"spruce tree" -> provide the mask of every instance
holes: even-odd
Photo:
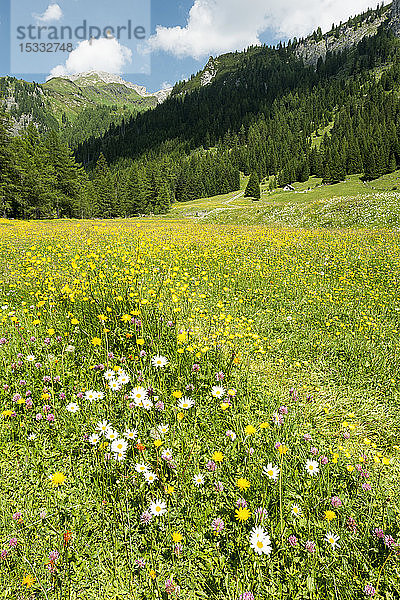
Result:
[[[253,171],[250,175],[245,191],[245,197],[249,197],[254,199],[259,200],[261,196],[259,177],[256,171]]]

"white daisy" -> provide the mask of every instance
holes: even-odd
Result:
[[[125,437],[129,440],[133,440],[137,437],[138,433],[137,430],[127,430],[124,434]]]
[[[132,399],[136,402],[137,401],[143,401],[146,397],[147,399],[147,391],[145,388],[141,387],[135,387],[131,392],[129,396]]]
[[[137,463],[135,466],[135,468],[136,472],[141,473],[145,473],[149,471],[148,467],[146,464],[142,463]]]
[[[30,362],[34,362],[35,360],[35,356],[33,355],[27,355],[26,358],[27,361]]]
[[[113,391],[118,391],[122,388],[121,383],[120,383],[116,380],[113,379],[109,381],[109,388]]]
[[[164,435],[168,432],[169,428],[170,427],[166,424],[162,424],[157,427],[157,429],[159,433]]]
[[[100,440],[100,436],[98,434],[94,433],[89,437],[89,441],[92,445],[96,445],[99,441]]]
[[[225,390],[223,387],[219,386],[213,386],[211,392],[212,396],[215,398],[222,399],[225,394]]]
[[[32,433],[30,434],[29,434],[27,439],[29,440],[27,441],[32,441],[36,439],[37,435],[36,437],[36,434]]]
[[[113,370],[108,370],[104,372],[103,376],[106,381],[108,381],[114,378],[115,374]]]
[[[125,385],[130,382],[130,378],[128,374],[127,374],[123,371],[121,371],[117,379],[118,383],[122,385]]]
[[[97,398],[97,394],[96,392],[92,390],[89,390],[85,392],[85,400],[87,400],[91,401],[96,399]]]
[[[268,478],[273,480],[275,481],[277,480],[279,476],[280,470],[278,466],[272,466],[272,463],[269,463],[265,468],[264,466],[262,473],[268,477]]]
[[[65,349],[65,351],[69,353],[73,353],[75,351],[75,347],[72,345],[67,345]]]
[[[68,412],[75,413],[79,411],[79,407],[77,403],[71,402],[66,407],[66,409]]]
[[[116,453],[123,452],[125,453],[128,446],[128,444],[126,440],[119,438],[114,440],[113,439],[111,446],[111,451]]]
[[[269,555],[272,551],[272,548],[270,538],[266,531],[259,527],[253,529],[250,535],[250,546],[258,555],[267,554]]]
[[[95,399],[100,400],[104,398],[104,392],[100,391],[96,391],[95,393],[94,391],[95,397]]]
[[[172,450],[168,448],[166,449],[164,449],[161,455],[163,459],[167,460],[171,460],[172,458]]]
[[[151,514],[155,516],[159,516],[163,515],[166,511],[167,507],[166,505],[167,504],[162,501],[157,499],[156,501],[151,503],[149,510]]]
[[[305,468],[309,475],[314,475],[318,474],[319,470],[319,463],[316,461],[311,460],[307,460],[306,463]]]
[[[144,398],[146,399],[142,400],[142,405],[144,409],[148,410],[152,408],[153,406],[153,402],[148,398]]]
[[[152,363],[154,367],[164,367],[168,364],[168,360],[166,357],[158,355],[155,355],[151,360]]]
[[[192,398],[184,397],[178,401],[178,408],[183,409],[189,409],[194,406],[195,402]]]
[[[108,440],[112,442],[118,438],[118,433],[110,428],[109,428],[105,435],[105,436]]]
[[[339,548],[338,540],[340,539],[339,536],[328,532],[325,536],[325,541],[330,544],[331,548],[334,549],[337,547]]]
[[[158,479],[156,474],[152,472],[148,471],[144,473],[144,477],[145,477],[147,483],[149,484],[153,483]]]
[[[302,510],[298,505],[294,504],[293,504],[291,509],[292,515],[297,516],[301,516],[302,512]]]
[[[193,477],[193,481],[195,485],[200,486],[204,484],[204,477],[200,474],[198,474]]]
[[[114,453],[114,456],[115,460],[120,461],[124,460],[126,456],[126,452],[119,451],[119,452]]]
[[[110,426],[107,420],[102,420],[104,421],[100,421],[97,425],[96,430],[100,432],[100,434],[106,435],[108,431],[110,428]]]

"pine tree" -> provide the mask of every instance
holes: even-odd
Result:
[[[246,187],[245,193],[245,197],[255,198],[253,199],[259,200],[261,196],[260,184],[259,179],[257,172],[253,171],[250,175],[249,180]]]

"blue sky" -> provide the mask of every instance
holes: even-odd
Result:
[[[300,0],[112,0],[4,0],[0,0],[0,75],[10,74],[32,81],[43,82],[51,71],[59,75],[87,70],[95,52],[97,68],[120,73],[125,79],[146,86],[151,92],[189,76],[203,67],[211,53],[215,56],[227,51],[241,50],[251,44],[264,43],[270,44],[296,36],[308,35],[320,24],[324,30],[328,30],[332,22],[336,23],[375,5],[378,0]],[[67,25],[73,28],[82,24],[83,18],[91,25],[125,26],[129,17],[133,27],[140,25],[146,28],[146,37],[151,36],[147,43],[147,52],[143,52],[143,41],[124,39],[125,31],[119,40],[94,40],[95,47],[87,41],[73,40],[73,48],[78,48],[70,56],[67,52],[49,53],[38,52],[28,54],[24,45],[29,39],[16,39],[16,26],[55,26]],[[39,43],[35,29],[35,42]]]

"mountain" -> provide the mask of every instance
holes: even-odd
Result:
[[[55,129],[63,132],[69,142],[74,145],[93,135],[100,135],[112,124],[118,124],[136,114],[154,107],[168,96],[170,90],[162,90],[153,94],[148,93],[144,87],[125,81],[120,76],[102,72],[91,71],[62,78],[60,77],[52,78],[43,84],[31,83],[9,77],[0,78],[0,102],[11,117],[13,134],[17,134],[32,121],[41,131]]]

